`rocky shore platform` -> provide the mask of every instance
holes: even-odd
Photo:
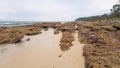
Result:
[[[85,58],[85,68],[119,68],[120,66],[120,22],[87,22],[76,21],[72,22],[67,22],[63,24],[62,24],[59,22],[52,22],[38,23],[31,25],[27,26],[11,27],[10,28],[6,27],[1,27],[0,30],[0,44],[8,43],[12,43],[13,44],[21,42],[22,38],[26,35],[35,35],[40,34],[42,29],[46,31],[50,28],[53,28],[54,30],[54,34],[62,33],[62,36],[60,40],[60,44],[59,45],[62,51],[66,51],[70,49],[73,44],[71,43],[75,40],[73,35],[74,33],[78,33],[78,38],[80,43],[85,44],[83,50],[83,55]],[[30,39],[28,38],[27,40],[29,41]]]
[[[85,67],[88,68],[119,68],[120,66],[120,23],[118,22],[85,22],[81,23],[77,23],[78,27],[78,32],[80,44],[81,43],[87,44],[84,47],[83,51],[83,55],[85,58]]]

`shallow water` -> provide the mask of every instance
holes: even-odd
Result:
[[[3,46],[0,46],[0,68],[85,68],[84,65],[84,59],[82,55],[83,44],[80,44],[77,37],[77,34],[74,35],[74,36],[76,40],[76,41],[73,42],[73,45],[70,50],[69,50],[65,52],[61,51],[59,46],[59,42],[61,37],[61,33],[59,34],[54,35],[52,29],[47,30],[49,31],[43,31],[41,34],[33,36],[26,36],[23,38],[23,42],[18,44],[7,44]],[[30,41],[26,41],[27,38],[30,38]]]

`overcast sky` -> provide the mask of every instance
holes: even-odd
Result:
[[[13,21],[11,20],[22,21],[70,21],[74,20],[79,17],[89,16],[102,14],[106,13],[110,13],[110,9],[111,9],[113,5],[117,3],[117,0],[0,0],[0,20],[9,20]]]

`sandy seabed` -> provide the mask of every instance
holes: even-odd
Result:
[[[62,34],[61,33],[54,35],[54,30],[52,29],[47,30],[49,31],[42,31],[42,33],[34,36],[25,36],[22,41],[23,41],[23,42],[16,44],[2,44],[5,46],[0,46],[0,68],[85,68],[84,61],[84,57],[82,56],[83,52],[83,44],[80,44],[78,40],[77,34],[78,33],[74,34],[75,40],[73,43],[73,45],[70,50],[69,50],[65,52],[64,52],[60,50],[60,45],[59,47],[60,41],[59,43],[61,36],[62,38]],[[27,38],[30,38],[30,41],[26,41]]]

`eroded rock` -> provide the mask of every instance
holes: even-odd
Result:
[[[60,41],[60,48],[62,51],[66,51],[70,49],[71,46],[73,46],[72,42],[75,40],[73,35],[71,34],[73,33],[67,32],[63,32],[62,37]]]
[[[119,33],[119,29],[115,28],[117,29],[113,29],[116,27],[112,27],[113,23],[98,23],[90,22],[80,23],[81,22],[77,23],[78,27],[78,34],[79,38],[78,36],[80,42],[83,43],[85,43],[86,44],[83,49],[83,55],[85,58],[85,67],[88,68],[119,68],[120,66],[120,61],[118,57],[120,57],[120,42],[119,44],[120,40],[120,36],[118,35]]]

